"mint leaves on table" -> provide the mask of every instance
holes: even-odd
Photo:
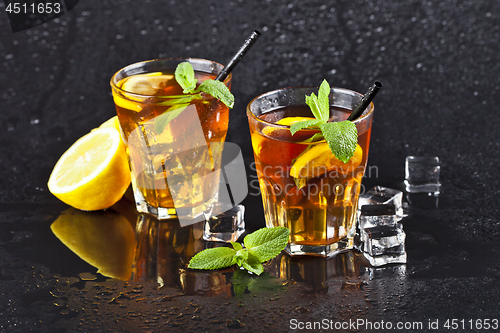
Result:
[[[290,126],[292,136],[299,130],[307,128],[319,128],[322,132],[316,134],[305,142],[318,141],[322,139],[326,140],[332,153],[336,156],[335,157],[345,163],[353,156],[356,148],[358,135],[356,127],[354,123],[347,120],[339,122],[328,122],[330,115],[329,101],[328,96],[330,92],[330,86],[325,79],[319,88],[317,97],[313,92],[310,96],[306,96],[306,103],[310,108],[312,113],[316,119],[307,120],[295,123]]]
[[[236,264],[259,276],[263,271],[263,267],[261,263],[265,262],[275,257],[284,249],[288,242],[289,236],[289,229],[282,227],[275,227],[273,228],[262,228],[246,236],[243,241],[245,248],[239,242],[231,242],[233,248],[225,247],[206,249],[200,252],[193,257],[188,264],[188,268],[209,270],[225,268]]]
[[[175,71],[175,78],[177,82],[181,87],[186,95],[172,96],[166,101],[159,103],[159,105],[166,106],[171,106],[164,113],[156,118],[154,126],[157,133],[162,133],[168,123],[180,115],[183,110],[194,100],[203,100],[202,93],[208,94],[224,103],[228,108],[232,108],[234,105],[234,96],[223,82],[210,79],[205,80],[196,88],[197,82],[194,70],[192,66],[189,62],[183,62],[178,64]]]

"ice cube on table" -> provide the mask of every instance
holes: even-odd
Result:
[[[245,229],[244,214],[246,208],[242,205],[233,206],[229,204],[221,203],[216,203],[212,212],[212,216],[205,221],[203,239],[207,241],[230,242],[235,241],[244,233]]]
[[[405,235],[402,226],[399,222],[396,226],[381,226],[362,229],[363,239],[364,242],[363,251],[373,256],[376,256],[386,254],[401,254],[405,252]]]
[[[401,222],[393,226],[380,226],[361,229],[361,238],[363,241],[363,251],[365,256],[372,266],[380,266],[392,263],[406,263],[405,240],[406,236],[403,230]]]
[[[407,256],[406,251],[404,254],[394,255],[390,255],[372,256],[364,252],[364,256],[369,262],[372,266],[377,267],[386,265],[391,264],[405,264],[407,261]]]
[[[439,194],[440,188],[439,178],[440,172],[440,162],[438,157],[429,157],[407,156],[405,164],[405,183],[407,192],[413,193],[422,192],[437,194]]]
[[[395,226],[399,219],[396,213],[396,209],[395,204],[389,204],[365,205],[361,206],[360,213],[358,218],[359,224],[359,228],[362,229],[380,226]]]
[[[403,194],[401,191],[393,189],[380,186],[376,186],[371,189],[365,193],[361,195],[359,200],[358,207],[359,211],[363,206],[368,205],[393,204],[395,208],[397,219],[399,222],[403,217],[403,211],[402,202]]]

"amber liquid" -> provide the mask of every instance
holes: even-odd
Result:
[[[301,130],[292,136],[288,128],[270,130],[265,128],[258,128],[250,122],[256,166],[268,227],[281,226],[289,228],[291,232],[290,243],[302,245],[328,245],[336,242],[352,233],[356,214],[361,182],[367,162],[371,126],[361,132],[358,127],[358,143],[362,149],[362,155],[360,164],[351,168],[342,166],[321,174],[308,180],[305,186],[299,189],[290,174],[290,169],[297,157],[310,146],[317,143],[302,143],[318,130]],[[274,110],[259,116],[263,120],[273,123],[284,117],[312,116],[307,106],[293,106]],[[331,115],[336,115],[338,121],[346,120],[351,110],[337,108],[331,108]]]
[[[201,100],[192,101],[180,115],[170,121],[166,127],[158,127],[156,122],[159,116],[172,111],[171,104],[172,96],[184,95],[182,89],[175,80],[172,73],[152,73],[151,78],[161,74],[170,79],[160,83],[161,89],[155,91],[154,96],[144,97],[113,90],[113,96],[124,139],[128,146],[133,179],[132,180],[135,194],[143,197],[144,201],[152,207],[173,208],[188,208],[203,205],[208,206],[219,191],[214,186],[218,181],[218,173],[212,172],[219,169],[222,147],[227,132],[229,111],[227,107],[219,101],[208,96]],[[203,80],[216,78],[208,73],[194,72],[199,85]],[[121,88],[130,77],[126,77],[116,85]],[[175,190],[175,201],[172,197]]]

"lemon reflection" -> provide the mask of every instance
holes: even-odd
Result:
[[[109,210],[105,211],[86,212],[71,208],[62,212],[58,218],[51,224],[51,230],[60,241],[82,259],[94,267],[99,268],[97,272],[105,276],[125,280],[130,279],[136,243],[134,230],[131,224],[123,215]]]

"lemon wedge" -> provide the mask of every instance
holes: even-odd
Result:
[[[61,242],[82,259],[91,265],[98,268],[98,272],[105,276],[125,280],[129,279],[131,275],[136,242],[134,230],[128,220],[120,214],[109,210],[96,212],[84,212],[71,208],[62,212],[58,218],[51,224],[51,230]]]
[[[49,191],[62,201],[71,206],[83,210],[98,210],[110,207],[120,199],[127,189],[131,181],[125,145],[122,141],[119,133],[114,127],[97,128],[79,139],[63,154],[56,164],[50,176],[48,183]]]
[[[318,143],[300,155],[293,164],[290,170],[290,175],[295,178],[300,179],[307,179],[320,176],[321,175],[336,168],[342,173],[351,172],[361,163],[363,151],[359,144],[356,147],[354,154],[349,161],[345,163],[336,158],[329,148],[328,143]]]
[[[289,126],[295,123],[303,121],[312,120],[316,118],[308,117],[285,117],[276,122],[276,124]]]
[[[302,121],[311,120],[315,119],[316,118],[308,117],[284,117],[276,122],[275,124],[281,125],[290,126],[295,123]],[[262,130],[263,134],[268,136],[272,136],[273,132],[279,131],[284,129],[280,128],[279,128],[268,126]]]

